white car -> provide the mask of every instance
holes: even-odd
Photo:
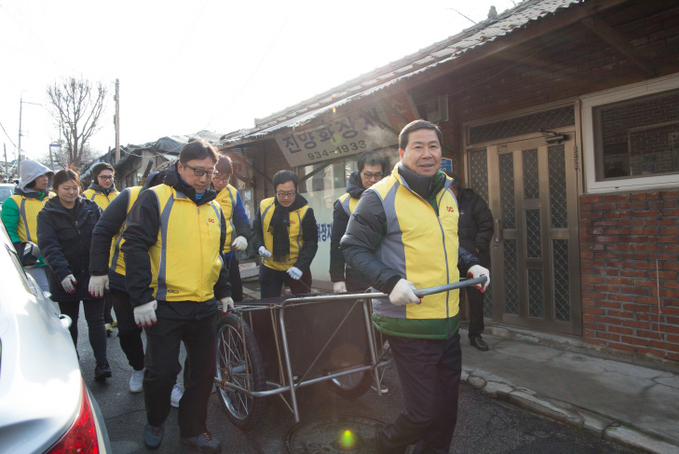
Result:
[[[81,374],[77,354],[68,330],[71,320],[59,313],[58,305],[47,298],[32,278],[25,273],[4,226],[0,222],[0,453],[111,453],[111,447],[103,417]],[[28,243],[24,257],[24,265],[32,265],[39,255],[38,247]]]
[[[0,210],[1,212],[1,208],[2,202],[13,195],[14,194],[14,190],[16,186],[13,184],[4,183],[0,183]]]

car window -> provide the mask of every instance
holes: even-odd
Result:
[[[14,192],[13,188],[7,187],[0,187],[0,203],[1,203],[6,199],[12,196],[13,192]]]

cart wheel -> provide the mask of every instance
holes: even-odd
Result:
[[[345,398],[356,398],[361,396],[366,393],[374,382],[373,375],[368,371],[362,371],[334,378],[328,381],[333,391],[338,395]],[[341,370],[336,370],[335,372],[341,372]]]
[[[218,323],[216,377],[219,382],[230,383],[251,391],[262,391],[266,389],[265,375],[262,358],[253,333],[249,326],[236,315],[230,314],[221,318]],[[264,397],[254,397],[241,392],[233,391],[217,385],[217,389],[227,411],[227,415],[233,424],[243,430],[249,430],[258,422],[263,415],[264,405]]]

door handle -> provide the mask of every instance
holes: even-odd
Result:
[[[502,240],[503,227],[502,226],[502,220],[500,219],[496,219],[494,220],[495,226],[494,245],[497,247]]]

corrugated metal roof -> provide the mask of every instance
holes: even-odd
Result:
[[[430,70],[435,67],[453,60],[470,50],[495,40],[530,22],[554,13],[558,8],[567,8],[573,4],[581,3],[586,0],[526,0],[515,7],[500,14],[494,19],[489,19],[445,40],[431,45],[413,54],[351,80],[341,85],[286,109],[255,121],[256,127],[224,140],[224,144],[240,142],[244,140],[264,137],[277,130],[284,128],[295,128],[308,122],[323,113],[348,103],[375,93],[405,79]]]

